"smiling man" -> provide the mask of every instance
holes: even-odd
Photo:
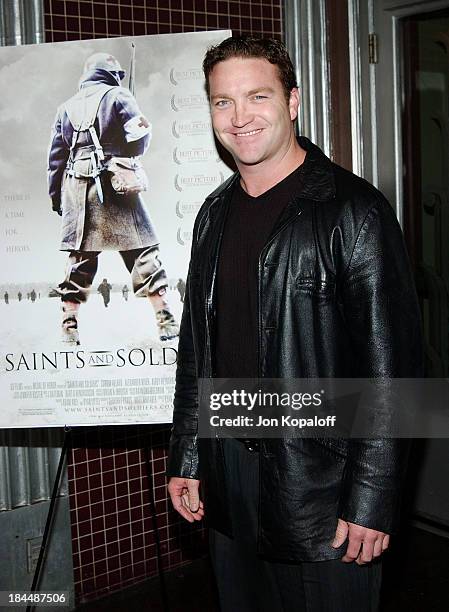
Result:
[[[180,336],[173,426],[169,462],[169,492],[175,509],[190,522],[208,517],[212,558],[223,611],[368,612],[378,608],[381,571],[380,558],[397,523],[400,490],[408,447],[395,439],[198,439],[198,377],[242,378],[414,377],[421,372],[420,318],[401,231],[391,206],[373,186],[333,163],[306,138],[295,139],[294,125],[300,101],[292,65],[284,46],[275,39],[229,38],[207,52],[203,63],[215,136],[234,158],[238,172],[207,198],[196,219]]]

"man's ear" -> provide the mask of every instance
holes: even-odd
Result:
[[[299,104],[300,102],[299,91],[296,87],[291,90],[289,100],[289,108],[291,120],[293,121],[297,118],[298,114]]]

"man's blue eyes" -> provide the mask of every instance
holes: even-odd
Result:
[[[215,103],[215,106],[219,107],[223,107],[228,105],[232,102],[229,100],[220,100]],[[268,96],[260,95],[255,95],[250,98],[250,99],[258,101],[261,100],[267,99]]]

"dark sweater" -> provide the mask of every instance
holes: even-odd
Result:
[[[269,238],[276,221],[291,198],[291,194],[298,191],[298,177],[301,171],[301,165],[283,180],[258,197],[249,196],[238,183],[235,188],[224,230],[219,258],[217,282],[217,338],[215,359],[217,378],[250,378],[257,377],[258,364],[257,277],[259,255]]]

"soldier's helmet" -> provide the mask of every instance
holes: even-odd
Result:
[[[116,58],[110,54],[101,52],[91,55],[86,61],[84,67],[84,73],[86,73],[98,69],[102,69],[112,73],[118,76],[120,80],[124,80],[125,72]]]

